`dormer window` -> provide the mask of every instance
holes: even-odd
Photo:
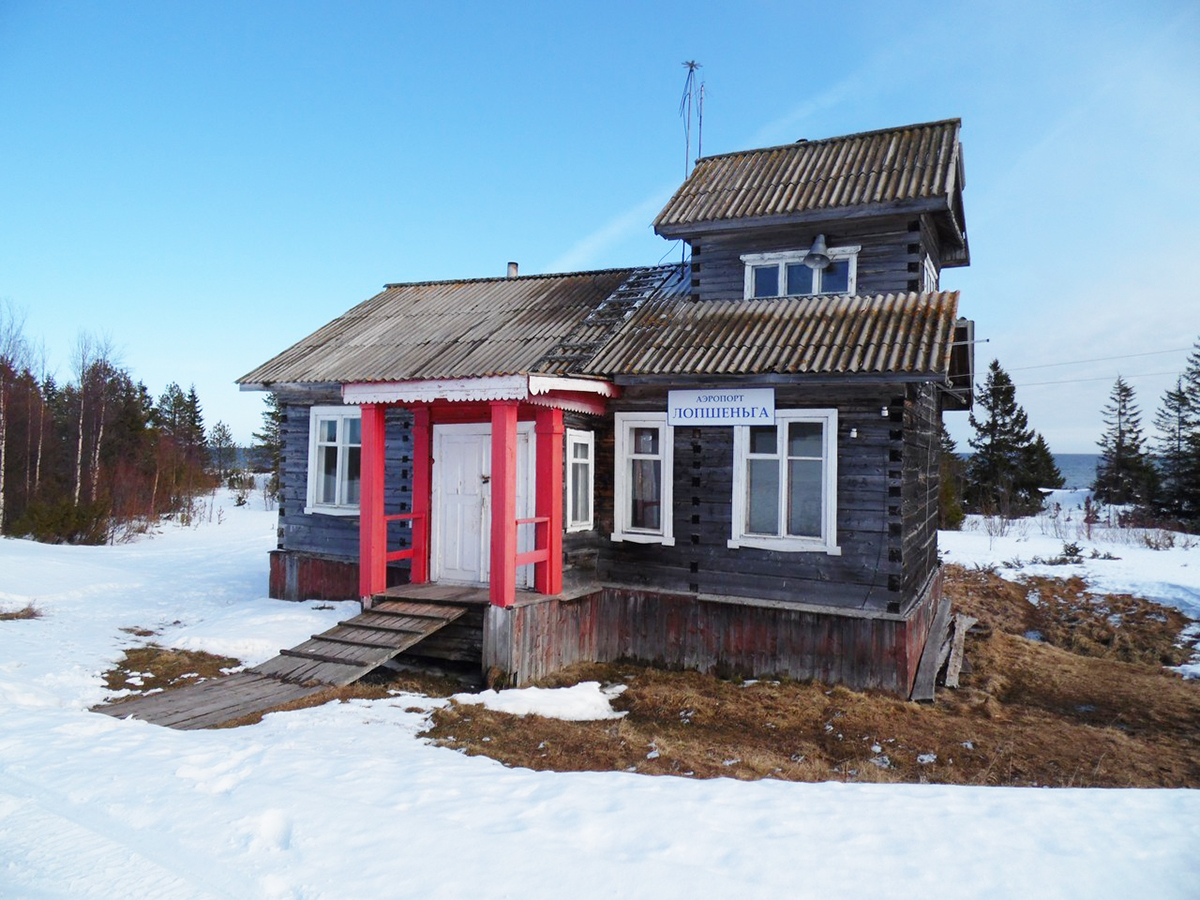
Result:
[[[741,255],[745,268],[745,298],[766,298],[820,294],[854,294],[856,289],[856,262],[861,246],[828,247],[829,264],[824,268],[812,268],[804,262],[808,249],[778,252]]]

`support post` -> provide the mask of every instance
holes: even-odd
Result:
[[[384,515],[384,490],[385,408],[382,404],[362,405],[361,430],[360,541],[359,590],[364,606],[368,608],[372,597],[386,589],[387,530]]]
[[[555,595],[562,592],[563,488],[563,414],[561,409],[539,408],[536,415],[536,487],[535,516],[549,520],[537,523],[535,547],[548,549],[546,562],[534,564],[534,589],[542,594]]]
[[[412,410],[412,454],[411,507],[413,515],[411,537],[413,553],[410,571],[410,584],[421,584],[429,581],[429,565],[431,494],[431,463],[432,459],[430,413],[428,406],[419,406]]]
[[[491,545],[489,587],[490,600],[493,605],[507,607],[515,602],[517,538],[516,508],[517,470],[517,429],[518,401],[491,401]]]

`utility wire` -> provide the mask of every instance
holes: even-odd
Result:
[[[1185,347],[1165,350],[1089,359],[1066,362],[1060,362],[1019,367],[1013,367],[1008,371],[1019,371],[1052,367],[1075,365],[1094,362],[1118,360],[1123,359],[1180,352],[1185,352],[1190,349]]]

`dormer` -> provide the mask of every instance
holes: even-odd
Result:
[[[655,231],[666,238],[687,240],[692,247],[693,297],[705,300],[756,298],[820,294],[873,294],[938,290],[941,268],[970,264],[962,197],[964,182],[959,119],[943,121],[700,158],[689,177],[654,221]]]

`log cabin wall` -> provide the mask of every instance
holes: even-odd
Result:
[[[897,614],[908,611],[936,564],[936,543],[931,554],[924,529],[914,538],[906,533],[927,521],[927,509],[905,512],[905,480],[916,480],[924,464],[917,458],[905,467],[905,386],[776,386],[776,409],[838,408],[837,542],[842,551],[840,557],[819,552],[784,552],[744,547],[730,550],[733,478],[733,432],[731,427],[675,427],[673,479],[674,546],[610,541],[612,530],[613,441],[611,428],[597,435],[597,534],[591,538],[597,554],[597,575],[602,582],[659,591],[737,597]],[[665,411],[667,387],[631,387],[612,405],[613,411]],[[936,471],[909,490],[913,497],[925,497]],[[572,545],[579,552],[587,543],[581,538]],[[914,554],[906,558],[906,543]]]
[[[744,295],[745,264],[740,260],[743,254],[807,249],[818,233],[825,233],[828,246],[858,245],[856,294],[861,296],[921,290],[922,265],[927,254],[939,265],[940,256],[935,231],[917,217],[889,216],[782,228],[752,228],[709,235],[692,239],[692,293],[704,301],[742,299]]]
[[[315,405],[341,405],[340,390],[280,396],[284,412],[281,430],[283,449],[276,551],[272,552],[270,596],[282,599],[358,599],[359,517],[306,513],[311,407]],[[406,512],[411,509],[411,414],[397,407],[387,411],[385,509],[388,514]],[[408,547],[408,530],[402,522],[388,525],[391,550]],[[407,581],[408,561],[389,566],[389,585]]]

